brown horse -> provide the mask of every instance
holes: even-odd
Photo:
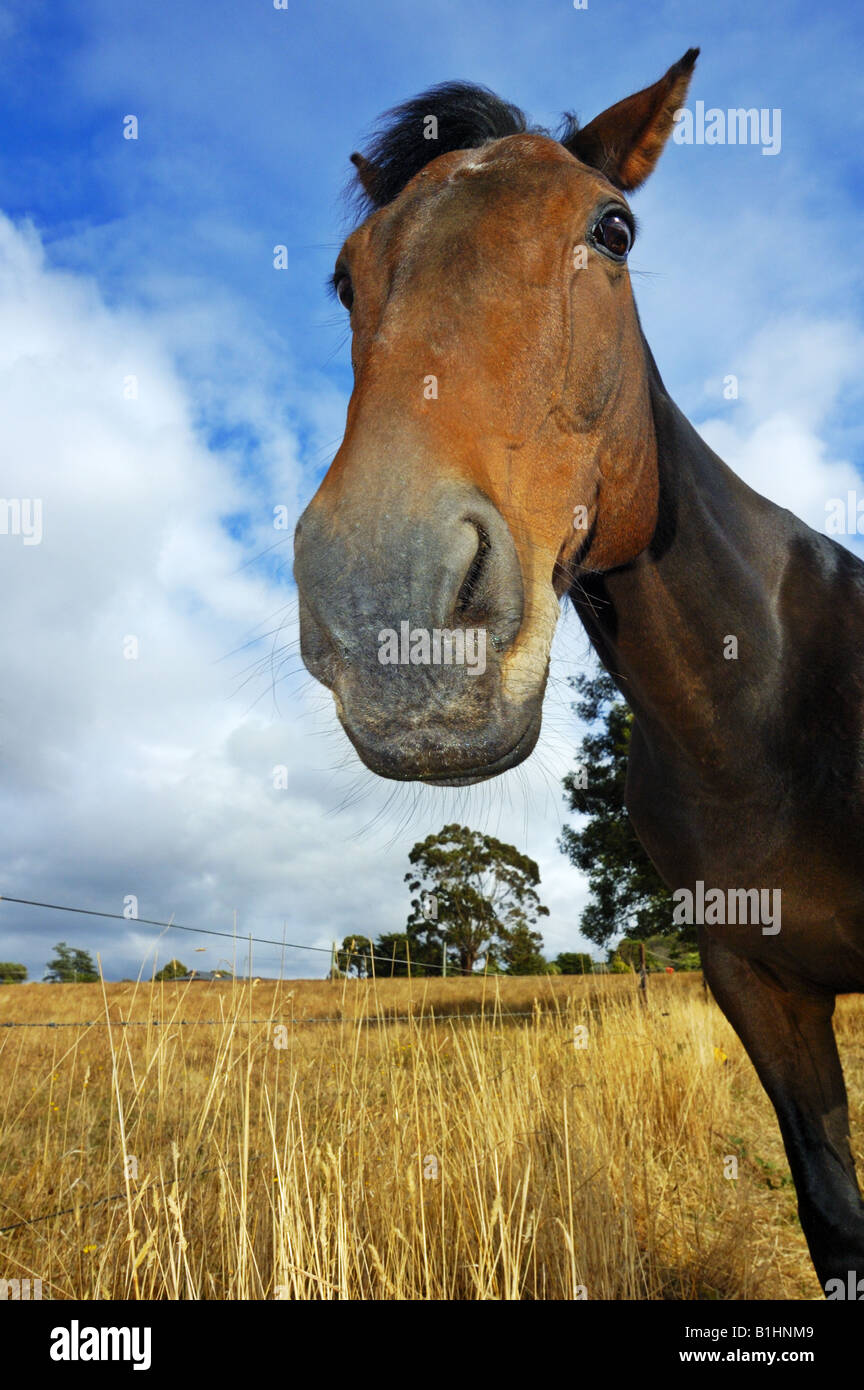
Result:
[[[365,764],[383,777],[460,786],[496,775],[526,758],[536,742],[559,599],[570,596],[600,657],[635,712],[627,801],[636,831],[684,911],[695,903],[702,959],[714,995],[742,1040],[775,1107],[798,1194],[800,1216],[820,1282],[864,1276],[864,1213],[849,1142],[846,1094],[831,1021],[836,993],[864,990],[864,567],[846,550],[747,488],[710,449],[670,401],[640,328],[626,265],[635,225],[625,196],[651,173],[682,104],[698,51],[692,49],[654,85],[614,105],[581,130],[571,117],[558,137],[527,127],[523,115],[482,88],[448,83],[395,110],[366,157],[353,155],[366,215],[339,254],[332,285],[352,317],[354,384],[342,446],[297,528],[295,571],[300,597],[302,654],[309,671],[332,690],[341,723]]]

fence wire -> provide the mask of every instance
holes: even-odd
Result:
[[[277,1017],[266,1019],[252,1018],[181,1020],[118,1020],[106,1019],[79,1021],[0,1021],[0,1028],[88,1028],[101,1026],[116,1027],[162,1027],[223,1025],[231,1021],[236,1026],[247,1024],[268,1024],[289,1026],[311,1024],[368,1024],[373,1025],[415,1022],[437,1023],[447,1021],[508,1019],[533,1017],[534,1010],[515,1011],[490,1008],[482,1013],[477,1011],[442,1014],[432,1012],[423,1014],[347,1016]]]
[[[41,1214],[32,1218],[24,1218],[8,1225],[0,1227],[0,1234],[5,1234],[26,1226],[34,1226],[61,1216],[79,1213],[107,1204],[124,1199],[129,1195],[136,1197],[145,1191],[156,1186],[165,1185],[170,1189],[177,1186],[180,1181],[190,1182],[214,1172],[226,1171],[239,1166],[240,1160],[228,1164],[220,1163],[193,1173],[186,1179],[170,1179],[167,1184],[162,1184],[162,1179],[154,1179],[129,1193],[125,1190],[83,1203]],[[248,1160],[250,1164],[258,1161],[260,1155],[251,1155]],[[0,1205],[12,1210],[7,1203],[0,1201]]]
[[[124,922],[127,926],[148,925],[160,928],[214,936],[244,943],[249,942],[278,947],[282,950],[294,950],[321,953],[333,957],[334,947],[319,947],[267,938],[261,938],[248,933],[228,932],[212,929],[205,929],[157,919],[149,919],[72,906],[41,902],[0,893],[0,903],[4,902]],[[381,956],[365,950],[352,950],[336,946],[335,953],[337,957],[357,958],[366,961],[378,961],[393,968],[394,964],[411,969],[410,959]],[[424,972],[440,971],[445,978],[450,975],[471,977],[474,971],[463,971],[459,967],[423,961],[416,967]]]

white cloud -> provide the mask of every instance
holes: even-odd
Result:
[[[861,490],[862,480],[851,460],[834,456],[824,436],[846,392],[858,387],[864,335],[850,322],[790,316],[762,330],[741,356],[738,399],[725,402],[725,411],[703,422],[698,428],[708,443],[752,488],[794,512],[817,531],[825,531],[827,502],[832,498],[845,498],[848,490]],[[847,541],[857,549],[854,536]],[[720,389],[711,389],[716,399]]]

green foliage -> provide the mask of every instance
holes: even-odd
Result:
[[[613,948],[609,948],[607,959],[610,965],[614,965],[616,959],[620,960],[626,967],[637,971],[641,969],[642,945],[645,944],[645,964],[647,972],[656,973],[664,971],[666,967],[666,963],[651,952],[646,943],[626,938]]]
[[[425,940],[416,930],[411,930],[381,934],[375,944],[375,969],[377,975],[390,978],[434,976],[439,978],[442,973],[442,946],[434,942]]]
[[[20,983],[25,981],[27,977],[27,968],[22,964],[10,962],[0,962],[0,984],[7,984]]]
[[[188,968],[176,959],[173,959],[157,972],[154,978],[157,981],[169,981],[174,980],[189,973]]]
[[[549,914],[535,890],[540,880],[537,864],[513,846],[454,823],[414,845],[409,856],[413,869],[405,877],[414,896],[405,932],[411,944],[411,959],[439,963],[446,947],[448,961],[462,973],[471,973],[480,955],[488,954],[490,967],[504,968],[509,973],[534,973],[546,967],[540,952],[543,939],[535,929],[538,918]]]
[[[589,953],[578,952],[562,952],[556,957],[554,964],[558,967],[559,973],[566,975],[589,974],[593,972],[593,960]]]
[[[579,696],[573,710],[590,727],[578,750],[578,768],[565,777],[564,785],[570,810],[586,818],[579,828],[565,827],[558,846],[587,877],[592,896],[580,919],[581,934],[602,947],[620,932],[637,941],[655,936],[692,943],[696,938],[692,927],[674,927],[672,898],[635,834],[625,804],[626,775],[633,716],[608,674],[592,677],[581,675],[570,681]]]
[[[702,969],[701,959],[698,950],[693,949],[691,950],[681,950],[680,954],[673,957],[674,967],[676,970],[687,971],[698,971]]]
[[[531,976],[546,973],[547,963],[541,952],[542,938],[539,933],[532,931],[524,922],[520,922],[504,937],[502,945],[494,953],[507,975]]]
[[[98,982],[99,976],[90,954],[83,950],[69,947],[64,941],[55,945],[56,956],[48,963],[45,980],[50,982],[67,983],[89,983]]]
[[[671,967],[676,971],[689,971],[702,969],[698,951],[672,936],[658,934],[641,941],[626,938],[608,952],[610,963],[616,954],[629,966],[639,969],[641,960],[641,945],[645,946],[646,969],[650,972],[662,972]]]
[[[336,964],[340,972],[346,975],[355,975],[358,979],[372,977],[375,972],[372,956],[379,953],[371,940],[364,936],[345,936],[342,945],[342,949],[336,953]]]

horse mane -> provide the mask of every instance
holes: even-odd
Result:
[[[475,148],[506,136],[528,132],[552,135],[546,128],[530,124],[522,110],[502,99],[485,86],[459,81],[449,81],[432,87],[425,92],[392,108],[381,117],[363,157],[352,156],[359,167],[348,185],[348,192],[357,213],[364,217],[390,203],[424,166],[440,155],[454,151]],[[578,132],[578,120],[570,113],[565,113],[561,130],[551,137],[565,143]],[[429,115],[437,119],[438,139],[426,139],[423,132],[424,122]]]

